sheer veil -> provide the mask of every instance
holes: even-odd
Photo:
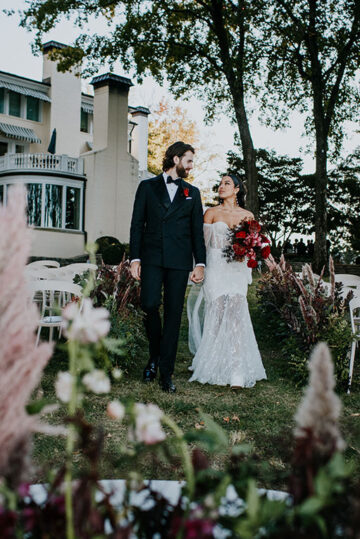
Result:
[[[205,305],[204,293],[203,288],[203,284],[198,284],[192,283],[192,284],[187,301],[187,312],[189,327],[189,335],[188,339],[189,349],[192,354],[195,355],[200,343],[203,331],[205,311],[204,309]],[[208,250],[210,244],[212,232],[212,225],[204,223],[204,237],[206,249]]]

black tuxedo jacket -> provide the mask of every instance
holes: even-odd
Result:
[[[162,173],[157,177],[142,181],[139,185],[135,198],[130,234],[130,259],[140,259],[142,264],[154,265],[169,268],[191,271],[193,267],[193,256],[196,263],[205,263],[206,255],[203,233],[203,212],[199,190],[182,179],[172,203],[171,202]]]

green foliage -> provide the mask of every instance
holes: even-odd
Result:
[[[358,107],[359,91],[356,76],[360,66],[359,60],[360,44],[360,19],[358,2],[343,0],[336,1],[330,0],[309,2],[308,0],[276,0],[272,2],[273,12],[265,31],[265,41],[268,46],[266,90],[262,96],[262,104],[268,124],[277,126],[288,124],[290,109],[306,114],[305,128],[308,134],[313,135],[316,128],[318,136],[326,140],[330,136],[338,150],[343,136],[343,121],[348,120],[354,121],[359,113]],[[282,100],[280,107],[278,99]]]
[[[280,239],[283,243],[293,233],[307,233],[311,225],[310,213],[312,202],[312,192],[302,180],[301,173],[303,163],[300,158],[292,158],[288,156],[277,155],[275,151],[271,151],[264,149],[258,149],[256,153],[259,187],[259,210],[262,222],[265,226],[274,246]],[[231,151],[227,153],[228,172],[233,171],[237,172],[241,179],[245,179],[245,172],[244,161],[238,152]]]
[[[118,366],[123,370],[129,370],[135,366],[143,355],[143,350],[145,342],[142,314],[137,310],[131,307],[126,310],[118,311],[115,302],[111,300],[106,305],[110,312],[110,317],[111,325],[110,336],[117,339],[121,339],[123,343],[122,347],[123,353],[120,357],[116,350],[109,350],[109,356],[114,366]]]
[[[116,265],[120,264],[124,257],[128,258],[129,254],[129,244],[123,244],[119,243],[119,244],[110,245],[103,250],[102,254],[103,262],[108,265]]]
[[[106,248],[112,245],[116,245],[120,244],[119,240],[117,238],[109,236],[103,236],[98,238],[95,242],[97,246],[97,252],[102,254]]]
[[[310,234],[314,233],[315,211],[315,175],[302,175],[303,159],[279,155],[274,151],[259,149],[256,153],[259,181],[259,200],[261,221],[266,225],[266,229],[272,240],[273,245],[280,240],[284,242],[292,233]],[[328,228],[332,255],[341,259],[346,250],[353,250],[353,259],[356,251],[360,252],[360,228],[359,224],[360,206],[360,150],[356,151],[345,158],[337,160],[329,171],[327,204],[328,212]],[[231,151],[227,153],[228,171],[237,172],[240,178],[244,179],[244,161],[238,151]]]

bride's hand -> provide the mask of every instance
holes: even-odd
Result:
[[[190,275],[190,280],[196,284],[202,282],[204,279],[204,267],[202,266],[195,266],[195,267]]]

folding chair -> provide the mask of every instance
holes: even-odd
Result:
[[[58,328],[60,338],[61,334],[62,316],[57,314],[60,308],[61,309],[75,297],[82,298],[82,290],[80,286],[68,281],[36,280],[28,283],[28,287],[32,295],[32,300],[36,299],[38,304],[38,294],[41,293],[40,318],[38,325],[38,329],[36,343],[37,346],[40,338],[41,329],[44,327],[49,327],[49,341],[52,341],[53,333],[54,328]]]
[[[351,326],[353,335],[353,339],[351,349],[349,370],[348,389],[347,393],[350,393],[350,391],[352,380],[354,365],[356,348],[357,348],[360,337],[360,297],[354,297],[349,303]]]

